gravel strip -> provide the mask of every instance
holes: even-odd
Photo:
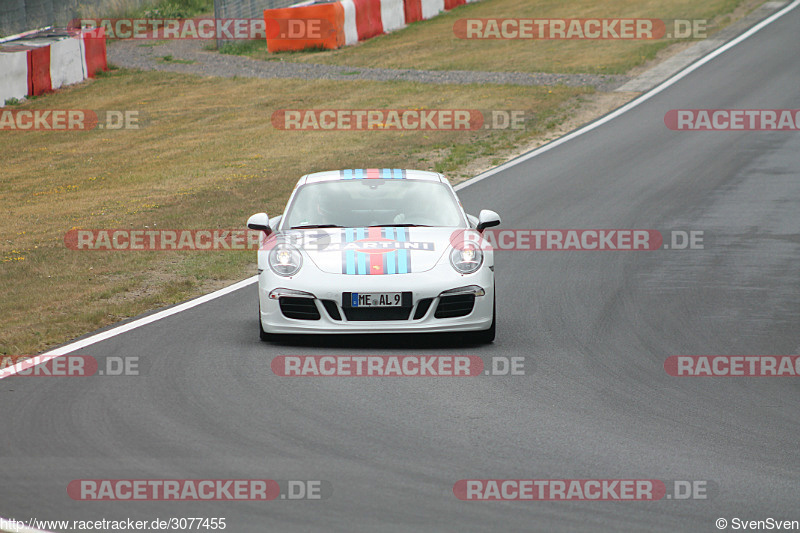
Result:
[[[236,76],[267,79],[284,78],[342,80],[404,81],[440,84],[498,84],[540,86],[564,85],[572,87],[583,86],[592,86],[603,92],[614,90],[628,81],[631,77],[619,75],[563,74],[503,72],[449,71],[367,68],[299,63],[284,61],[261,61],[242,56],[226,55],[204,50],[205,40],[172,40],[157,44],[153,41],[125,40],[110,43],[108,49],[108,61],[121,67],[148,70],[155,70],[197,74],[207,76],[232,77]],[[159,59],[170,55],[174,60],[166,61]],[[176,60],[193,61],[188,64],[175,62]]]

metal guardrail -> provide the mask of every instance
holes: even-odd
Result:
[[[122,16],[127,11],[149,4],[155,4],[157,0],[0,0],[0,38],[18,34],[45,27],[66,27],[69,22],[76,18],[86,18]],[[302,0],[214,0],[214,14],[216,18],[225,19],[262,19],[264,9],[282,8],[297,4]]]
[[[214,0],[214,16],[218,19],[259,19],[263,18],[263,10],[270,9],[288,7],[296,4],[302,0]],[[225,42],[221,39],[217,39],[217,48]]]
[[[59,27],[65,27],[71,19],[83,17],[119,16],[126,11],[137,8],[146,4],[152,4],[155,0],[0,0],[0,38],[50,26]]]

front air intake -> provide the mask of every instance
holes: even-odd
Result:
[[[279,297],[279,303],[282,314],[287,318],[301,320],[319,320],[321,317],[313,299],[309,298],[285,297]]]
[[[472,312],[475,300],[475,295],[471,294],[465,294],[463,295],[443,296],[440,299],[434,315],[436,319],[460,317],[468,315]]]

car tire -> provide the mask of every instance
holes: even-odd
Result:
[[[493,298],[493,319],[491,325],[487,330],[477,331],[472,333],[471,338],[475,343],[484,344],[492,343],[495,339],[496,335],[496,297]]]

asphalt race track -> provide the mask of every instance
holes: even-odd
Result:
[[[800,136],[797,132],[689,132],[668,130],[663,117],[671,109],[800,109],[800,9],[794,10],[636,108],[576,138],[459,191],[469,213],[486,207],[501,213],[504,228],[634,228],[704,232],[704,249],[641,251],[510,251],[497,253],[498,337],[493,346],[452,345],[453,339],[290,339],[282,344],[262,344],[257,334],[255,285],[77,351],[102,361],[110,357],[139,357],[140,376],[34,379],[16,375],[0,381],[0,445],[2,451],[1,517],[71,520],[225,517],[230,532],[355,531],[717,531],[715,520],[800,519],[800,385],[798,378],[670,377],[663,364],[670,355],[792,355],[800,352]],[[526,375],[465,378],[282,378],[269,368],[275,355],[432,354],[526,357]],[[324,480],[333,493],[323,500],[254,502],[72,501],[65,488],[74,479],[188,479]],[[456,480],[474,479],[641,479],[706,481],[708,499],[641,501],[459,501],[452,492]]]

